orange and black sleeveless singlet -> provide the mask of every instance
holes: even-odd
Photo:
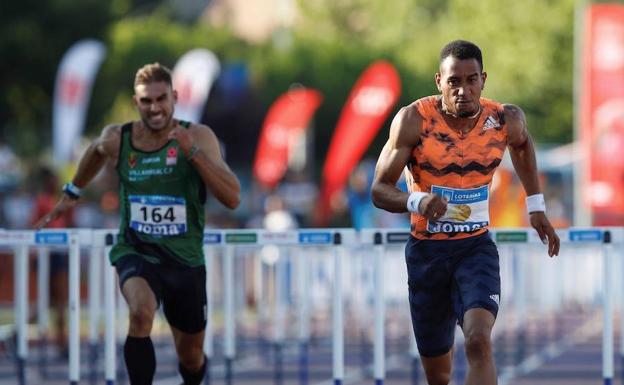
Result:
[[[507,143],[507,128],[502,104],[484,98],[480,98],[481,114],[473,129],[464,134],[450,128],[445,121],[438,107],[440,96],[429,96],[416,101],[417,110],[423,118],[419,144],[414,148],[408,168],[413,180],[409,182],[411,191],[431,192],[445,197],[449,202],[446,214],[435,221],[429,221],[419,214],[411,213],[411,231],[414,238],[441,240],[466,238],[484,233],[489,225],[489,195],[490,185],[495,170],[502,160]]]

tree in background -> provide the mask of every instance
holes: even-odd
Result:
[[[0,135],[15,147],[20,154],[32,154],[41,148],[39,142],[51,143],[51,97],[57,68],[60,60],[67,49],[78,40],[85,37],[104,38],[108,28],[115,16],[114,4],[123,1],[110,2],[87,0],[78,2],[59,0],[43,1],[23,0],[21,1],[4,1],[0,7],[0,51],[2,58],[0,62],[0,83],[2,87],[0,94]]]
[[[393,2],[391,7],[384,0],[345,0],[338,2],[330,0],[298,0],[304,14],[299,33],[324,41],[342,41],[346,44],[358,44],[378,53],[391,53],[399,68],[413,73],[431,85],[423,88],[421,84],[404,84],[403,104],[434,91],[432,74],[437,70],[439,50],[447,42],[458,38],[475,41],[483,50],[485,70],[489,73],[484,96],[521,105],[526,112],[532,134],[539,142],[564,143],[572,140],[573,107],[573,56],[574,0],[544,1],[534,0],[519,2],[485,0],[477,2],[462,0],[428,0]]]
[[[226,142],[245,139],[245,148],[254,148],[264,114],[274,99],[294,83],[316,88],[324,94],[326,100],[314,118],[314,135],[316,163],[322,162],[341,109],[354,82],[364,68],[376,59],[387,59],[396,66],[401,76],[403,93],[399,105],[404,105],[421,96],[435,92],[433,75],[437,68],[439,48],[450,40],[458,38],[473,40],[484,49],[485,69],[490,73],[484,96],[521,105],[527,114],[531,132],[538,142],[566,143],[572,140],[573,101],[572,97],[574,0],[512,2],[451,0],[414,0],[389,3],[383,0],[298,0],[299,15],[286,40],[249,43],[237,38],[226,28],[211,27],[200,17],[195,20],[179,19],[170,7],[173,2],[120,0],[71,2],[66,0],[52,0],[41,3],[25,0],[20,2],[5,2],[0,5],[0,50],[2,57],[0,76],[3,86],[0,90],[0,134],[22,155],[35,154],[50,143],[51,109],[54,79],[60,58],[68,47],[80,38],[91,37],[103,40],[108,45],[108,54],[97,77],[87,120],[87,133],[99,132],[106,122],[128,120],[132,110],[130,85],[136,68],[147,62],[158,61],[171,67],[186,50],[199,47],[213,50],[224,64],[244,63],[249,74],[250,96],[240,104],[246,119],[228,128],[229,119],[215,119],[214,114],[219,108],[218,98],[211,98],[206,109],[206,121],[227,138]],[[249,164],[253,151],[242,152],[236,164]],[[370,149],[370,155],[377,153],[383,141],[379,138]]]

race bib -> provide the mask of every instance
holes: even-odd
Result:
[[[138,232],[155,236],[169,236],[181,234],[187,232],[186,211],[186,206],[185,199],[180,197],[161,195],[129,195],[130,209],[130,227]]]
[[[430,192],[448,199],[448,204],[446,213],[436,221],[429,220],[427,224],[427,231],[433,233],[470,232],[480,229],[489,225],[489,205],[488,201],[489,195],[488,185],[472,189],[456,189],[433,185]]]

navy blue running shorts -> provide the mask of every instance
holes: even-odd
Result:
[[[132,277],[142,277],[147,281],[156,298],[158,305],[162,304],[165,316],[169,324],[184,333],[193,334],[204,331],[207,321],[206,272],[204,265],[193,267],[186,266],[179,264],[154,264],[147,261],[138,255],[130,254],[122,257],[115,264],[116,269],[119,276],[119,284],[122,289],[126,280]]]
[[[489,310],[496,318],[500,296],[500,286],[499,259],[497,249],[488,232],[481,235],[457,240],[420,240],[411,236],[406,245],[405,251],[408,274],[409,298],[412,322],[419,352],[423,357],[435,357],[446,354],[453,347],[455,327],[457,323],[462,326],[464,313],[471,308],[480,308]]]

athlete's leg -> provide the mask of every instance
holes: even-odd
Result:
[[[421,241],[411,237],[406,246],[406,261],[408,273],[409,299],[412,323],[425,374],[429,385],[446,385],[450,382],[452,358],[452,348],[457,318],[454,313],[451,299],[453,290],[448,262],[450,252],[449,248],[451,244],[437,241]]]
[[[154,267],[139,256],[130,255],[122,258],[115,263],[118,272],[122,293],[128,305],[129,311],[129,324],[128,335],[124,347],[124,357],[131,385],[148,385],[152,384],[156,366],[156,361],[154,347],[150,337],[155,313],[159,302],[158,282],[154,273]]]
[[[155,313],[157,309],[157,301],[154,293],[147,282],[144,278],[135,276],[127,279],[123,284],[122,291],[124,297],[128,305],[129,313],[129,321],[128,336],[137,337],[148,337],[151,332]]]
[[[452,350],[443,355],[435,357],[427,357],[421,356],[421,360],[424,370],[428,385],[448,385],[451,377],[452,355]]]
[[[468,370],[465,385],[494,385],[497,383],[496,378],[496,371],[493,358],[491,339],[491,333],[495,320],[494,316],[489,310],[478,308],[474,308],[467,311],[464,316],[463,330],[465,337],[465,348],[468,364]]]
[[[171,326],[171,328],[179,361],[179,370],[185,385],[199,385],[204,377],[206,368],[205,366],[206,362],[203,350],[203,346],[205,330],[193,334],[185,333]]]
[[[501,291],[498,253],[495,245],[487,234],[468,239],[465,243],[464,252],[460,253],[454,276],[459,295],[456,299],[455,307],[457,315],[465,337],[465,348],[468,364],[466,385],[496,385],[496,372],[492,352],[491,333],[498,310],[498,304]]]
[[[129,308],[129,324],[128,335],[124,347],[124,357],[131,385],[151,385],[154,377],[156,365],[155,351],[150,336],[157,304],[156,298],[149,285],[145,279],[141,277],[131,277],[125,281],[122,288],[122,292]]]
[[[164,283],[163,290],[163,309],[172,331],[179,360],[179,371],[184,380],[184,385],[199,385],[204,377],[206,366],[206,362],[203,351],[203,346],[206,323],[206,308],[207,304],[206,291],[206,273],[204,265],[196,267],[180,268],[172,268],[167,270],[167,274],[163,276]]]

